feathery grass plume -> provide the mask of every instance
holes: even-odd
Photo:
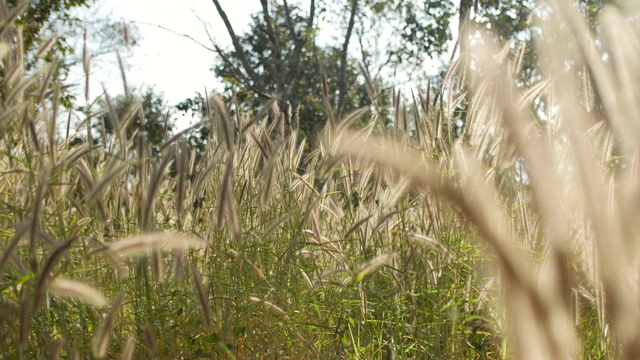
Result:
[[[95,182],[90,168],[84,158],[80,158],[74,167],[82,179],[87,189],[90,191],[95,187]],[[108,215],[101,197],[96,197],[94,198],[103,221],[108,221]],[[93,148],[89,141],[88,144],[88,151],[91,152]]]
[[[508,75],[503,70],[500,74],[484,81],[491,82],[490,91],[497,98],[504,127],[507,131],[507,139],[513,146],[528,170],[528,178],[530,182],[532,199],[536,205],[546,237],[546,241],[550,249],[550,267],[545,270],[550,290],[543,293],[548,303],[549,318],[563,325],[546,326],[557,334],[549,340],[549,351],[557,357],[559,349],[575,347],[576,341],[575,335],[570,328],[571,304],[565,289],[570,288],[569,282],[571,277],[567,272],[568,267],[566,263],[568,254],[570,233],[568,226],[568,219],[564,210],[551,198],[561,202],[563,189],[559,186],[565,182],[558,172],[559,166],[557,162],[560,158],[557,154],[557,148],[551,148],[551,144],[562,144],[554,139],[554,134],[546,133],[547,141],[542,141],[542,137],[535,134],[532,122],[527,114],[519,109],[520,95],[512,85]],[[522,329],[517,343],[523,347],[520,351],[527,353],[527,339],[531,335],[524,335],[531,329]],[[487,54],[480,53],[480,63],[485,59],[490,59],[495,50],[488,44],[482,48]],[[571,138],[572,134],[564,133]]]
[[[279,138],[279,139],[283,139],[285,134],[285,119],[290,112],[290,105],[287,105],[285,109],[282,109],[285,111],[280,112],[276,118],[274,120],[274,125],[273,123],[274,128],[277,128],[277,134]]]
[[[8,25],[11,24],[15,24],[16,21],[21,14],[28,10],[30,3],[29,1],[20,1],[16,6],[12,8],[12,11],[8,14],[5,13],[6,16],[7,17],[1,20]],[[5,36],[5,32],[13,30],[12,26],[5,26],[0,29],[0,38],[3,38]],[[6,5],[2,4],[5,11],[6,11]]]
[[[120,359],[123,360],[129,360],[133,359],[133,355],[135,350],[136,342],[135,338],[133,337],[129,337],[131,338],[128,338],[125,346],[124,346],[122,355]]]
[[[101,197],[104,189],[111,185],[114,179],[132,164],[132,159],[118,164],[114,162],[110,168],[106,169],[106,172],[99,180],[95,181],[91,190],[87,196],[87,201],[90,203],[94,203],[97,199]]]
[[[203,311],[204,321],[207,327],[211,327],[211,311],[210,311],[206,293],[200,275],[196,269],[195,266],[191,265],[191,273],[193,277],[195,287],[197,292],[201,307]]]
[[[236,259],[241,260],[249,266],[257,277],[266,282],[269,283],[264,274],[254,263],[250,261],[240,253],[236,251],[232,250],[230,252]]]
[[[53,35],[48,38],[48,40],[43,43],[36,54],[36,58],[38,59],[42,59],[49,51],[53,45],[54,45],[58,38],[57,34],[54,33]]]
[[[303,277],[308,287],[308,290],[311,292],[315,292],[316,290],[316,289],[313,282],[311,280],[309,276],[304,270],[300,269],[301,274]]]
[[[171,157],[165,156],[160,163],[156,167],[151,177],[151,181],[147,186],[147,191],[144,198],[140,212],[141,216],[141,228],[145,231],[149,231],[153,230],[153,217],[155,213],[154,208],[156,194],[165,176],[164,172],[166,168],[171,161]]]
[[[106,250],[116,254],[133,256],[138,255],[144,255],[153,250],[161,250],[165,248],[170,249],[189,249],[207,246],[205,242],[199,238],[183,235],[165,232],[154,233],[144,234],[121,240],[106,245],[104,249],[95,250],[94,253]]]
[[[63,254],[68,251],[75,239],[72,239],[57,247],[51,254],[47,260],[40,274],[36,283],[35,295],[33,301],[33,312],[37,311],[43,301],[46,290],[46,283],[50,276],[52,270],[55,265]]]
[[[286,321],[291,321],[290,317],[286,314],[286,312],[276,305],[271,302],[258,298],[259,297],[249,296],[249,301],[253,303],[258,303],[262,304],[266,307],[280,314],[284,317]]]
[[[0,42],[0,60],[4,60],[6,57],[10,55],[11,49],[10,45],[4,42]]]
[[[640,148],[640,128],[635,120],[640,114],[637,105],[639,86],[628,81],[637,76],[638,53],[622,50],[637,44],[638,32],[625,24],[629,21],[618,11],[612,8],[603,11],[600,22],[603,29],[601,37],[594,41],[579,13],[567,3],[551,4],[569,26],[560,30],[575,38],[578,49],[575,61],[585,63],[594,80],[608,124],[614,133],[617,152],[629,157],[629,165],[621,167],[619,174],[603,171],[595,156],[600,150],[584,139],[592,125],[584,120],[589,118],[582,108],[570,94],[577,94],[579,85],[562,72],[559,66],[551,62],[546,63],[547,69],[563,75],[557,83],[557,102],[564,111],[565,125],[563,129],[569,139],[572,160],[578,174],[575,183],[582,196],[582,202],[587,223],[585,227],[593,232],[592,246],[596,249],[595,260],[596,284],[602,286],[605,316],[611,324],[622,358],[631,359],[640,357],[640,327],[638,323],[640,315],[636,304],[640,301],[636,276],[639,271],[637,259],[629,254],[637,254],[638,232],[633,224],[638,224],[637,207],[637,171],[634,167]],[[553,49],[562,56],[571,56],[565,46],[557,43]],[[633,178],[634,186],[628,187],[623,183]],[[628,31],[620,34],[612,29]]]
[[[525,267],[520,255],[515,252],[512,246],[508,223],[494,203],[493,191],[481,182],[479,171],[467,161],[467,169],[458,169],[464,176],[461,189],[454,185],[454,179],[450,179],[438,173],[433,165],[427,165],[421,157],[401,150],[401,145],[390,141],[371,141],[350,132],[347,136],[341,137],[336,144],[338,154],[348,154],[370,159],[377,163],[409,178],[414,187],[432,191],[446,198],[458,212],[475,225],[482,236],[492,247],[503,268],[505,286],[513,290],[512,295],[521,295],[519,299],[530,306],[530,310],[534,311],[533,315],[548,320],[548,305],[537,290]],[[547,340],[539,339],[543,342],[552,341],[548,337],[552,332],[546,334]],[[561,353],[565,350],[555,347],[554,350]],[[548,329],[550,324],[546,323],[540,325]]]
[[[22,62],[18,62],[11,67],[7,69],[8,76],[5,76],[6,82],[9,86],[8,85],[7,97],[11,97],[13,99],[19,98],[13,91],[17,84],[22,78],[24,71],[24,65]],[[18,44],[18,48],[22,47],[21,43],[22,39],[22,32],[18,30],[17,37],[19,42]]]
[[[363,264],[353,273],[351,282],[356,283],[360,282],[369,274],[373,272],[377,269],[383,266],[394,258],[397,254],[382,254],[377,256]]]
[[[53,62],[44,66],[39,72],[45,75],[40,80],[40,88],[38,91],[38,95],[36,103],[41,104],[45,98],[51,95],[48,90],[52,80],[54,74],[58,68],[58,61],[54,60]],[[53,98],[54,108],[56,108],[59,100],[60,100],[60,92],[59,92],[62,87],[60,84],[56,84],[53,94]],[[55,129],[55,125],[53,128]]]
[[[114,301],[104,321],[103,325],[99,328],[97,333],[94,339],[92,350],[95,357],[99,358],[103,358],[107,355],[107,351],[111,337],[112,333],[112,329],[115,319],[117,313],[119,309],[122,304],[123,297],[123,293],[120,293]]]
[[[274,99],[276,100],[272,103],[270,108],[273,121],[270,122],[266,128],[266,135],[271,136],[277,124],[277,119],[279,119],[281,115],[281,110],[278,103],[277,99]]]
[[[234,133],[233,124],[231,120],[228,116],[227,110],[225,104],[218,94],[213,94],[211,97],[212,102],[218,116],[222,129],[224,141],[227,148],[228,152],[232,153],[234,150]]]
[[[49,360],[55,360],[59,358],[63,348],[65,344],[65,340],[63,338],[59,338],[55,340],[53,347],[50,351],[49,356],[46,358]]]
[[[55,278],[48,287],[51,294],[59,296],[67,296],[84,301],[97,307],[102,307],[107,305],[107,298],[98,290],[83,282],[61,278]]]
[[[40,140],[38,136],[38,132],[36,128],[35,120],[33,119],[29,119],[25,121],[28,129],[29,131],[29,135],[31,135],[31,139],[33,143],[33,149],[34,149],[36,153],[42,153],[43,150],[40,144]],[[12,92],[11,96],[17,93],[18,92]]]
[[[443,253],[450,262],[453,259],[450,251],[439,241],[431,237],[415,233],[406,234],[410,240],[423,245],[435,248],[439,251]]]
[[[58,145],[56,139],[58,124],[58,113],[60,104],[59,103],[61,88],[60,84],[56,84],[53,91],[52,112],[49,116],[46,102],[42,102],[40,103],[43,110],[43,118],[49,120],[46,121],[47,145],[47,150],[49,157],[50,164],[57,164],[58,151],[57,150]]]
[[[46,190],[47,190],[51,169],[49,163],[44,163],[41,168],[37,178],[37,185],[33,200],[33,206],[29,230],[28,236],[29,240],[29,253],[32,271],[37,271],[37,266],[35,258],[36,241],[37,241],[36,235],[41,219],[41,211],[42,209]]]
[[[260,152],[266,161],[269,161],[270,155],[266,148],[265,147],[258,138],[253,129],[249,129],[249,133],[250,137],[255,143],[258,147],[260,151]]]
[[[162,256],[161,252],[157,249],[152,249],[151,252],[151,257],[152,271],[154,278],[155,279],[157,283],[162,283],[164,279],[163,276],[163,271]]]
[[[129,98],[129,92],[127,79],[126,74],[125,65],[119,50],[116,48],[115,50],[117,58],[121,76],[122,82],[124,88],[124,92],[125,98]]]
[[[240,233],[240,231],[233,193],[233,180],[234,158],[234,154],[232,151],[228,156],[224,174],[222,179],[222,183],[220,191],[218,207],[217,226],[221,229],[225,213],[227,213],[229,217],[233,239],[237,239]]]
[[[150,324],[147,323],[143,325],[142,324],[141,328],[148,346],[152,353],[156,353],[158,349],[157,340],[155,335]]]

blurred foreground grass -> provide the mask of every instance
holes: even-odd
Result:
[[[439,98],[420,96],[406,106],[397,95],[391,126],[372,109],[364,109],[328,125],[320,143],[307,146],[274,103],[253,114],[229,118],[226,105],[217,97],[209,98],[211,134],[203,154],[195,154],[179,136],[168,137],[156,158],[140,135],[126,136],[123,130],[130,118],[118,119],[113,137],[90,126],[99,118],[90,112],[74,133],[62,137],[57,130],[66,121],[57,99],[61,85],[50,81],[51,67],[23,75],[14,28],[7,24],[0,53],[3,63],[0,149],[0,358],[343,358],[354,359],[637,358],[640,347],[638,232],[638,107],[638,24],[613,8],[604,12],[597,41],[591,38],[578,13],[564,1],[548,5],[558,19],[540,25],[564,38],[539,45],[542,79],[530,89],[515,89],[521,56],[492,48],[493,41],[483,34],[481,49],[470,46],[471,65],[465,70],[462,59],[452,65]],[[455,100],[469,102],[461,131]],[[70,143],[88,133],[104,142]]]

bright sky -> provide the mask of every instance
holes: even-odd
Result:
[[[170,106],[174,105],[200,92],[204,94],[205,88],[209,91],[219,89],[220,84],[210,69],[217,59],[215,54],[192,41],[175,33],[189,35],[208,47],[211,43],[205,30],[205,23],[210,27],[210,33],[218,44],[224,47],[230,46],[231,42],[228,33],[211,0],[98,0],[103,6],[101,13],[113,15],[116,19],[120,18],[137,23],[142,39],[133,51],[133,57],[126,59],[127,71],[127,82],[129,86],[154,85],[156,90],[163,93]],[[110,56],[100,64],[92,65],[90,97],[94,98],[102,94],[102,85],[113,97],[124,92],[115,54]],[[249,29],[250,15],[262,10],[259,0],[219,0],[238,35],[242,34]],[[186,127],[190,119],[178,119],[178,128]],[[322,25],[331,28],[331,23]],[[170,32],[159,27],[170,28]]]
[[[211,0],[104,0],[105,11],[113,13],[116,17],[136,22],[143,38],[134,50],[134,57],[127,60],[129,67],[127,74],[127,81],[129,85],[155,84],[158,91],[164,92],[166,100],[172,105],[194,95],[196,91],[204,93],[205,87],[210,90],[219,84],[210,70],[216,59],[214,54],[186,38],[149,24],[165,27],[177,33],[189,35],[207,46],[211,44],[206,34],[203,21],[211,26],[210,32],[219,44],[226,46],[231,43],[226,30]],[[219,0],[238,35],[249,29],[250,15],[260,9],[260,2],[251,0]],[[110,94],[114,95],[122,92],[122,82],[117,71],[97,71],[92,74],[93,78],[91,97],[101,94],[101,83],[105,84]]]

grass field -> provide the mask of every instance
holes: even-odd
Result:
[[[68,114],[58,104],[60,84],[49,83],[52,66],[23,75],[14,27],[8,26],[1,46],[3,95],[0,116],[0,359],[88,358],[157,359],[229,358],[234,359],[495,359],[640,358],[640,226],[640,185],[637,162],[640,145],[640,26],[628,16],[640,10],[630,1],[624,13],[612,8],[603,12],[596,41],[574,8],[559,0],[543,30],[558,35],[537,46],[542,78],[528,89],[518,83],[524,47],[515,52],[503,51],[486,34],[480,47],[469,46],[469,56],[452,64],[440,93],[416,94],[411,102],[395,96],[393,121],[387,123],[374,106],[330,123],[312,145],[300,140],[296,129],[285,126],[283,111],[272,103],[254,114],[228,115],[228,108],[216,95],[209,99],[211,135],[204,153],[198,161],[180,136],[168,137],[157,158],[139,136],[127,138],[123,129],[131,117],[121,118],[113,137],[91,127],[93,138],[111,139],[103,146],[70,143],[73,138],[87,135],[90,122],[98,122],[96,114],[87,113],[86,121],[65,131]],[[457,131],[458,105],[468,100],[464,130]],[[367,76],[368,91],[374,100],[380,94]]]

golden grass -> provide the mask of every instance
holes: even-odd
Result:
[[[78,281],[60,278],[56,278],[49,286],[49,290],[51,294],[61,296],[67,296],[87,302],[97,307],[104,307],[107,303],[107,298],[98,290],[85,283]]]
[[[108,134],[90,108],[74,133],[85,136],[88,143],[71,149],[69,135],[60,140],[55,131],[60,111],[51,67],[25,77],[19,31],[8,25],[0,30],[0,53],[7,92],[0,103],[0,239],[0,330],[8,335],[0,340],[0,356],[11,358],[60,358],[90,356],[101,358],[425,358],[506,358],[529,359],[610,358],[635,359],[640,357],[640,260],[638,157],[640,146],[639,28],[631,17],[640,10],[633,1],[603,11],[596,34],[568,0],[540,3],[554,16],[534,24],[549,36],[532,48],[497,45],[490,35],[474,28],[467,61],[453,62],[440,89],[412,95],[410,105],[395,91],[391,119],[385,119],[375,83],[364,70],[366,88],[374,104],[337,120],[329,113],[323,141],[307,153],[295,127],[285,130],[285,113],[274,101],[253,114],[230,114],[220,96],[209,97],[209,118],[166,140],[155,159],[143,137],[124,132],[139,105],[119,120],[111,107],[116,132]],[[528,89],[519,80],[527,51],[536,51],[540,60],[539,79]],[[184,140],[189,133],[207,124],[211,131],[203,152],[197,155]],[[25,4],[9,12],[0,12],[9,25]],[[111,140],[106,147],[94,146],[92,137]],[[87,80],[89,64],[86,43],[83,56]],[[102,308],[109,298],[117,298],[108,310]],[[368,117],[367,125],[357,128],[353,124]],[[44,43],[38,56],[45,54],[51,42]],[[465,128],[455,133],[462,115]],[[329,89],[323,80],[326,105]],[[167,170],[174,162],[176,177]]]
[[[480,36],[471,50],[473,66],[470,70],[472,98],[466,125],[471,141],[460,141],[453,145],[450,161],[444,164],[424,159],[424,154],[407,148],[402,141],[387,138],[376,139],[361,132],[351,132],[330,136],[326,140],[337,156],[351,156],[372,161],[399,176],[409,179],[413,188],[444,197],[462,218],[474,226],[499,260],[502,303],[507,312],[506,330],[510,335],[513,357],[524,359],[579,357],[575,294],[597,300],[603,327],[612,326],[621,358],[633,359],[640,356],[640,332],[637,305],[640,301],[637,285],[638,263],[636,253],[639,233],[631,225],[636,212],[635,195],[638,191],[636,166],[640,138],[636,133],[640,87],[628,79],[637,79],[638,54],[628,50],[638,43],[638,36],[627,17],[613,8],[604,11],[602,18],[603,35],[599,40],[609,59],[605,59],[578,11],[566,1],[548,3],[560,21],[552,20],[540,25],[560,41],[546,40],[537,44],[542,60],[543,79],[523,94],[513,83],[522,55],[508,59],[508,48],[498,49],[490,36],[475,30]],[[500,188],[495,188],[496,176],[486,157],[503,158],[513,169],[515,164],[526,169],[526,177],[518,186],[518,206],[525,208],[522,218],[509,219],[509,207],[503,200],[513,195],[500,193]],[[602,163],[619,157],[606,142],[593,141],[595,134],[618,143],[626,165],[613,172]],[[603,103],[585,104],[579,100],[591,75]],[[529,111],[536,111],[534,101],[543,101],[553,112],[541,125]],[[538,246],[529,249],[526,238],[539,238]],[[603,118],[594,112],[594,106],[602,106]],[[576,48],[567,45],[567,39],[575,39]],[[518,221],[525,225],[525,234],[521,231]],[[581,277],[591,275],[586,284]],[[531,251],[542,252],[533,257]]]

